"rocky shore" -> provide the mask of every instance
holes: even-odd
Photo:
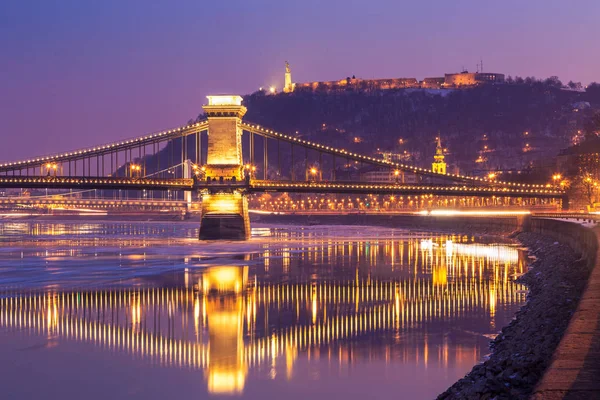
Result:
[[[543,236],[531,233],[520,233],[516,238],[526,247],[535,259],[527,273],[520,277],[518,281],[525,284],[529,287],[528,301],[508,326],[504,327],[491,344],[491,356],[483,363],[475,366],[472,371],[439,396],[438,400],[461,399],[527,399],[549,365],[554,351],[558,345],[577,306],[578,300],[586,284],[590,271],[585,262],[578,260],[576,255],[570,247]]]

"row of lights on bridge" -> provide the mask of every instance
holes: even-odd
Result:
[[[9,163],[0,165],[2,167],[24,164],[54,158],[88,153],[92,151],[100,150],[142,141],[196,127],[201,130],[208,127],[206,120],[195,124],[185,126],[139,138],[116,143],[63,154],[55,157],[47,157],[25,161]],[[268,130],[257,125],[245,125],[246,128],[252,128],[258,130],[291,140],[298,141],[317,148],[328,150],[347,155],[354,156],[367,160],[389,164],[389,162],[371,157],[349,152],[331,147],[309,142]],[[58,166],[56,163],[48,163],[46,165],[48,172],[48,176],[52,170],[56,177]],[[416,172],[423,172],[434,173],[422,168],[400,164],[401,167],[410,169]],[[497,182],[499,183],[527,187],[543,187],[544,185],[533,184],[532,185],[508,182]],[[481,178],[465,176],[454,174],[444,174],[447,175],[465,179],[482,180]],[[140,173],[142,168],[137,165],[131,165],[132,177],[135,172]],[[493,181],[498,177],[494,172],[487,175],[487,181]],[[555,183],[562,178],[559,174],[555,174],[552,179]],[[315,168],[311,168],[310,173],[314,178],[317,172]],[[400,174],[400,170],[395,170],[394,174],[397,178]],[[198,166],[194,171],[200,170]],[[196,175],[200,174],[197,171]]]

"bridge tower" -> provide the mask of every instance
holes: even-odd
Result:
[[[242,97],[235,95],[224,95],[222,96],[208,96],[208,105],[202,106],[208,118],[208,144],[207,159],[205,167],[206,179],[215,183],[202,192],[202,212],[199,238],[204,239],[231,239],[244,240],[250,237],[250,225],[247,199],[243,194],[222,184],[224,182],[241,182],[243,178],[242,173],[243,164],[242,151],[242,137],[241,120],[247,109],[241,104]]]

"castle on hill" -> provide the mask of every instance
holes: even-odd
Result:
[[[416,88],[434,89],[453,88],[464,88],[487,84],[504,83],[506,75],[499,73],[478,72],[472,73],[465,71],[458,73],[448,73],[441,77],[434,77],[426,78],[419,82],[416,78],[363,79],[357,78],[354,76],[335,81],[320,81],[300,83],[293,83],[291,75],[291,69],[289,64],[286,60],[283,93],[291,93],[297,91],[318,91],[331,92],[345,90],[355,90],[360,91],[393,89]]]

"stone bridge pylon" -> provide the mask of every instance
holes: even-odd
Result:
[[[202,106],[208,118],[208,136],[207,155],[205,169],[205,179],[215,183],[214,185],[207,185],[208,189],[203,189],[201,195],[202,199],[201,220],[199,237],[201,240],[222,239],[244,240],[250,238],[250,225],[247,199],[244,194],[223,184],[229,181],[233,183],[244,180],[243,171],[242,138],[241,120],[247,109],[241,104],[242,97],[235,95],[220,95],[218,96],[208,96],[208,105]]]

